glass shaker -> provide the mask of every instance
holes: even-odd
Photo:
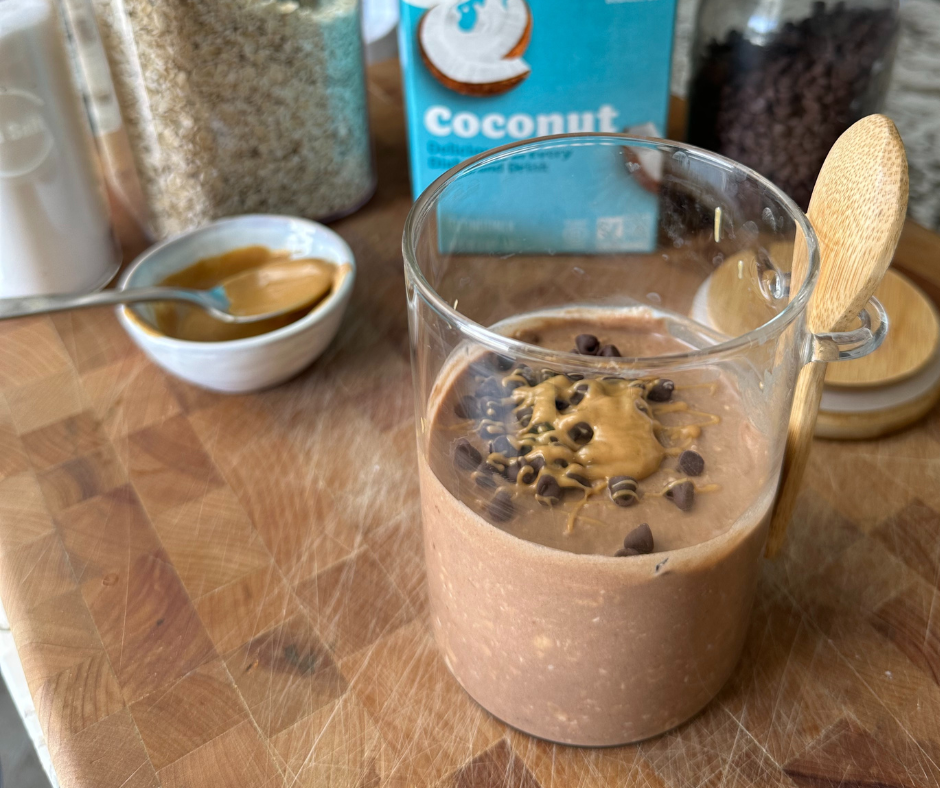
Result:
[[[86,115],[72,75],[61,22],[52,0],[0,0],[0,298],[84,292],[104,287],[117,271],[121,256],[114,238],[102,178]]]
[[[898,0],[852,0],[829,3],[818,0],[703,0],[698,13],[690,88],[688,142],[712,150],[760,171],[788,193],[805,210],[815,181],[830,146],[854,121],[879,110],[888,86],[898,32]]]
[[[328,221],[355,210],[371,196],[375,183],[368,121],[359,0],[160,0],[94,0],[102,37],[156,236],[174,234],[223,216],[248,213],[278,213]]]

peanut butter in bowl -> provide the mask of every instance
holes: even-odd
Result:
[[[165,336],[193,342],[223,342],[265,334],[293,323],[312,311],[336,289],[350,267],[317,258],[292,258],[290,252],[254,245],[235,249],[219,255],[204,258],[161,279],[159,285],[200,289],[210,289],[223,284],[230,301],[232,315],[248,315],[279,311],[284,304],[302,303],[302,307],[286,314],[252,323],[234,324],[219,321],[197,307],[177,302],[157,303],[152,310],[156,329]],[[255,270],[258,276],[237,276]]]

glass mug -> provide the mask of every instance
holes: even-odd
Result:
[[[780,470],[794,387],[800,367],[815,360],[859,357],[878,347],[887,329],[886,315],[874,298],[858,330],[813,336],[804,321],[819,268],[818,241],[806,217],[790,198],[757,173],[720,156],[674,142],[584,133],[519,142],[479,155],[441,177],[417,200],[406,222],[403,242],[416,406],[425,555],[435,638],[453,675],[481,705],[508,724],[541,738],[574,745],[613,745],[646,739],[683,723],[708,703],[730,676],[743,647]],[[794,245],[804,245],[808,263],[803,281],[790,281]]]

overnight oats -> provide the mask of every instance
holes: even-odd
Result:
[[[818,268],[817,241],[804,215],[770,183],[724,159],[684,146],[605,135],[580,135],[516,144],[477,158],[437,182],[419,199],[406,224],[404,248],[418,420],[418,453],[425,551],[433,632],[449,669],[470,695],[493,715],[530,734],[571,745],[613,745],[649,738],[684,722],[710,701],[729,677],[743,648],[777,483],[796,376],[814,348],[803,321]],[[807,256],[806,274],[791,282],[791,257],[796,246]],[[504,166],[536,153],[549,169]],[[648,226],[651,232],[613,233],[608,229]],[[596,234],[574,232],[587,224]]]

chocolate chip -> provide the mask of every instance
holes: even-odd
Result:
[[[661,379],[656,381],[652,387],[648,391],[646,397],[649,400],[655,402],[662,402],[669,401],[673,394],[675,387],[673,381],[666,379]]]
[[[487,362],[490,366],[499,371],[507,371],[512,368],[514,362],[512,359],[506,356],[494,353],[490,353],[487,357]]]
[[[626,557],[640,555],[641,553],[635,549],[631,548],[619,548],[614,554],[615,557]]]
[[[545,466],[545,462],[544,458],[540,455],[529,458],[527,461],[537,475]]]
[[[688,476],[698,476],[702,474],[705,465],[704,460],[700,454],[692,450],[686,450],[679,455],[678,462],[678,469]]]
[[[518,448],[514,446],[506,435],[500,435],[490,443],[490,452],[502,455],[503,457],[510,458],[520,456],[520,452]]]
[[[692,481],[683,481],[671,487],[664,495],[675,504],[680,510],[687,511],[693,507],[695,490]]]
[[[596,336],[589,334],[581,334],[576,337],[575,341],[577,352],[584,355],[596,355],[600,347],[600,342]]]
[[[555,398],[555,407],[557,411],[561,412],[565,410],[569,407],[569,403],[563,399]]]
[[[487,506],[487,513],[490,519],[495,522],[504,522],[510,519],[514,513],[514,507],[511,496],[507,491],[503,490],[496,493]]]
[[[525,428],[529,426],[533,412],[533,407],[525,407],[515,411],[515,418],[520,423],[521,427]]]
[[[568,461],[563,458],[557,458],[552,462],[553,466],[560,468],[567,468],[569,464]]]
[[[555,377],[559,374],[556,370],[548,369],[541,369],[538,374],[538,383],[544,382],[551,379]]]
[[[480,471],[476,475],[474,479],[477,485],[485,490],[495,490],[498,486],[497,481],[492,477],[491,469],[481,465]]]
[[[457,468],[467,471],[471,471],[477,468],[482,461],[482,457],[479,451],[465,438],[461,438],[457,442],[454,448],[453,453],[454,462]]]
[[[517,375],[523,378],[529,386],[535,386],[539,382],[536,373],[529,366],[520,363],[513,372],[514,375]]]
[[[584,380],[584,375],[579,373],[566,373],[566,376],[569,380],[575,382]]]
[[[652,553],[654,549],[654,542],[651,530],[647,523],[643,523],[627,534],[624,539],[623,544],[624,549],[631,549],[640,554],[645,554]]]
[[[608,489],[613,502],[622,507],[628,507],[638,503],[639,498],[637,494],[638,484],[635,478],[627,476],[615,476],[608,479]]]
[[[501,400],[487,400],[482,405],[479,416],[494,421],[502,421],[506,411],[506,407]]]
[[[532,467],[523,460],[515,460],[507,467],[506,478],[513,483],[520,482],[523,484],[530,484],[535,480],[537,473]]]
[[[477,398],[481,400],[499,400],[504,398],[508,395],[509,391],[496,377],[488,378],[475,392]]]
[[[576,482],[582,486],[588,488],[592,487],[591,481],[582,475],[571,472],[566,473],[566,477]]]
[[[486,441],[490,441],[501,431],[501,427],[488,422],[483,422],[477,431],[480,438]]]
[[[507,468],[507,464],[502,462],[496,461],[488,460],[479,466],[479,471],[495,475],[506,476]]]
[[[479,413],[479,407],[476,398],[470,395],[465,395],[454,405],[454,412],[457,417],[463,419],[474,419],[478,417]]]
[[[560,500],[562,491],[558,482],[553,476],[548,475],[544,475],[539,478],[536,488],[536,495],[542,498],[551,505],[557,504]]]
[[[619,350],[616,346],[611,344],[607,344],[600,348],[597,355],[604,357],[621,357],[621,354]]]
[[[579,422],[569,429],[568,434],[571,439],[575,442],[585,444],[589,442],[593,438],[594,432],[591,426],[585,422]]]

